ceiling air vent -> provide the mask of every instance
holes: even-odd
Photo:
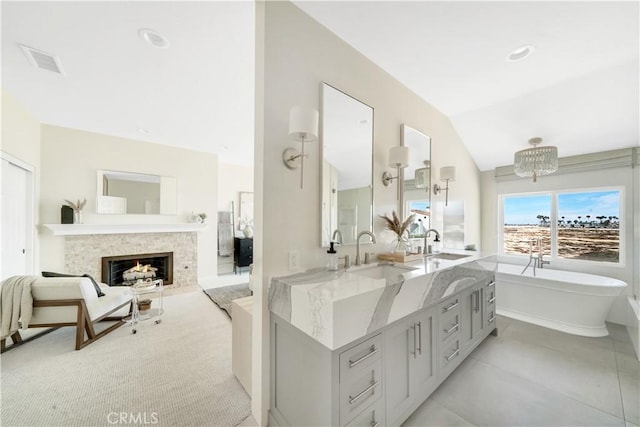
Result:
[[[59,58],[45,52],[23,45],[19,45],[25,54],[30,63],[36,67],[40,69],[47,70],[55,73],[65,75]]]

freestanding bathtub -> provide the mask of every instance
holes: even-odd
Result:
[[[524,274],[520,274],[525,266],[500,263],[496,275],[497,314],[573,334],[592,337],[601,337],[609,335],[604,322],[613,302],[627,285],[625,282],[607,277],[582,273],[537,268],[535,278],[531,266]]]

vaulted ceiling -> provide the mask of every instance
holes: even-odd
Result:
[[[470,1],[378,2],[306,1],[295,4],[372,60],[449,117],[481,171],[512,163],[514,151],[527,147],[529,137],[542,137],[545,143],[558,146],[560,157],[639,145],[639,2],[579,1],[498,2]],[[252,2],[175,2],[2,2],[2,86],[42,122],[220,154],[221,161],[240,164],[252,162],[254,110],[254,7]],[[34,68],[26,59],[18,44],[24,44],[59,57],[66,74],[62,75]],[[157,49],[138,37],[140,28],[152,28],[170,40],[168,49]],[[508,62],[504,59],[514,48],[529,44],[536,48],[524,61]]]

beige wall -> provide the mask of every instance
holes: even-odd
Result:
[[[60,207],[66,199],[75,200],[87,197],[87,204],[83,213],[84,222],[105,224],[164,223],[186,222],[192,212],[204,212],[210,215],[207,230],[198,233],[198,278],[213,277],[217,275],[217,231],[215,217],[217,209],[217,178],[218,160],[216,155],[94,133],[48,125],[42,125],[42,158],[40,223],[60,223]],[[177,177],[177,215],[99,215],[95,213],[97,169],[103,169]],[[64,269],[64,242],[62,237],[41,236],[42,269],[60,271]]]
[[[41,160],[40,149],[40,122],[34,117],[8,93],[3,90],[1,94],[1,116],[2,120],[1,141],[1,150],[21,160],[39,170]]]
[[[471,242],[480,243],[480,213],[479,172],[450,123],[449,119],[333,34],[288,2],[257,3],[257,79],[264,73],[264,86],[257,85],[256,141],[255,160],[264,169],[256,168],[255,186],[257,206],[264,199],[261,215],[263,222],[254,241],[257,254],[253,259],[265,291],[271,275],[288,274],[288,258],[290,250],[299,253],[300,269],[324,265],[325,250],[320,247],[320,173],[319,142],[308,143],[306,150],[310,156],[305,161],[305,185],[303,191],[299,187],[299,170],[291,171],[282,164],[282,151],[289,146],[300,146],[288,137],[288,111],[294,104],[320,109],[320,90],[323,80],[374,108],[374,231],[378,237],[378,245],[366,247],[367,251],[382,252],[391,249],[392,235],[383,231],[378,214],[389,214],[396,206],[395,186],[383,187],[380,176],[387,168],[387,155],[389,148],[400,144],[400,127],[403,122],[432,137],[432,163],[436,172],[441,166],[454,165],[459,169],[456,182],[451,185],[450,198],[460,200],[464,198],[467,215],[465,229]],[[253,409],[258,421],[266,422],[268,383],[268,332],[264,328],[267,321],[266,304],[257,292],[254,314],[263,321],[262,335],[254,338],[254,344],[262,344],[262,348],[254,353],[254,368]],[[340,255],[356,252],[354,247],[338,249]],[[260,21],[263,5],[265,9],[264,22]],[[264,42],[264,63],[260,58]]]

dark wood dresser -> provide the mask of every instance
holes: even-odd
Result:
[[[253,238],[242,238],[234,237],[234,273],[237,273],[239,268],[240,269],[243,267],[248,267],[252,264],[253,260]]]

